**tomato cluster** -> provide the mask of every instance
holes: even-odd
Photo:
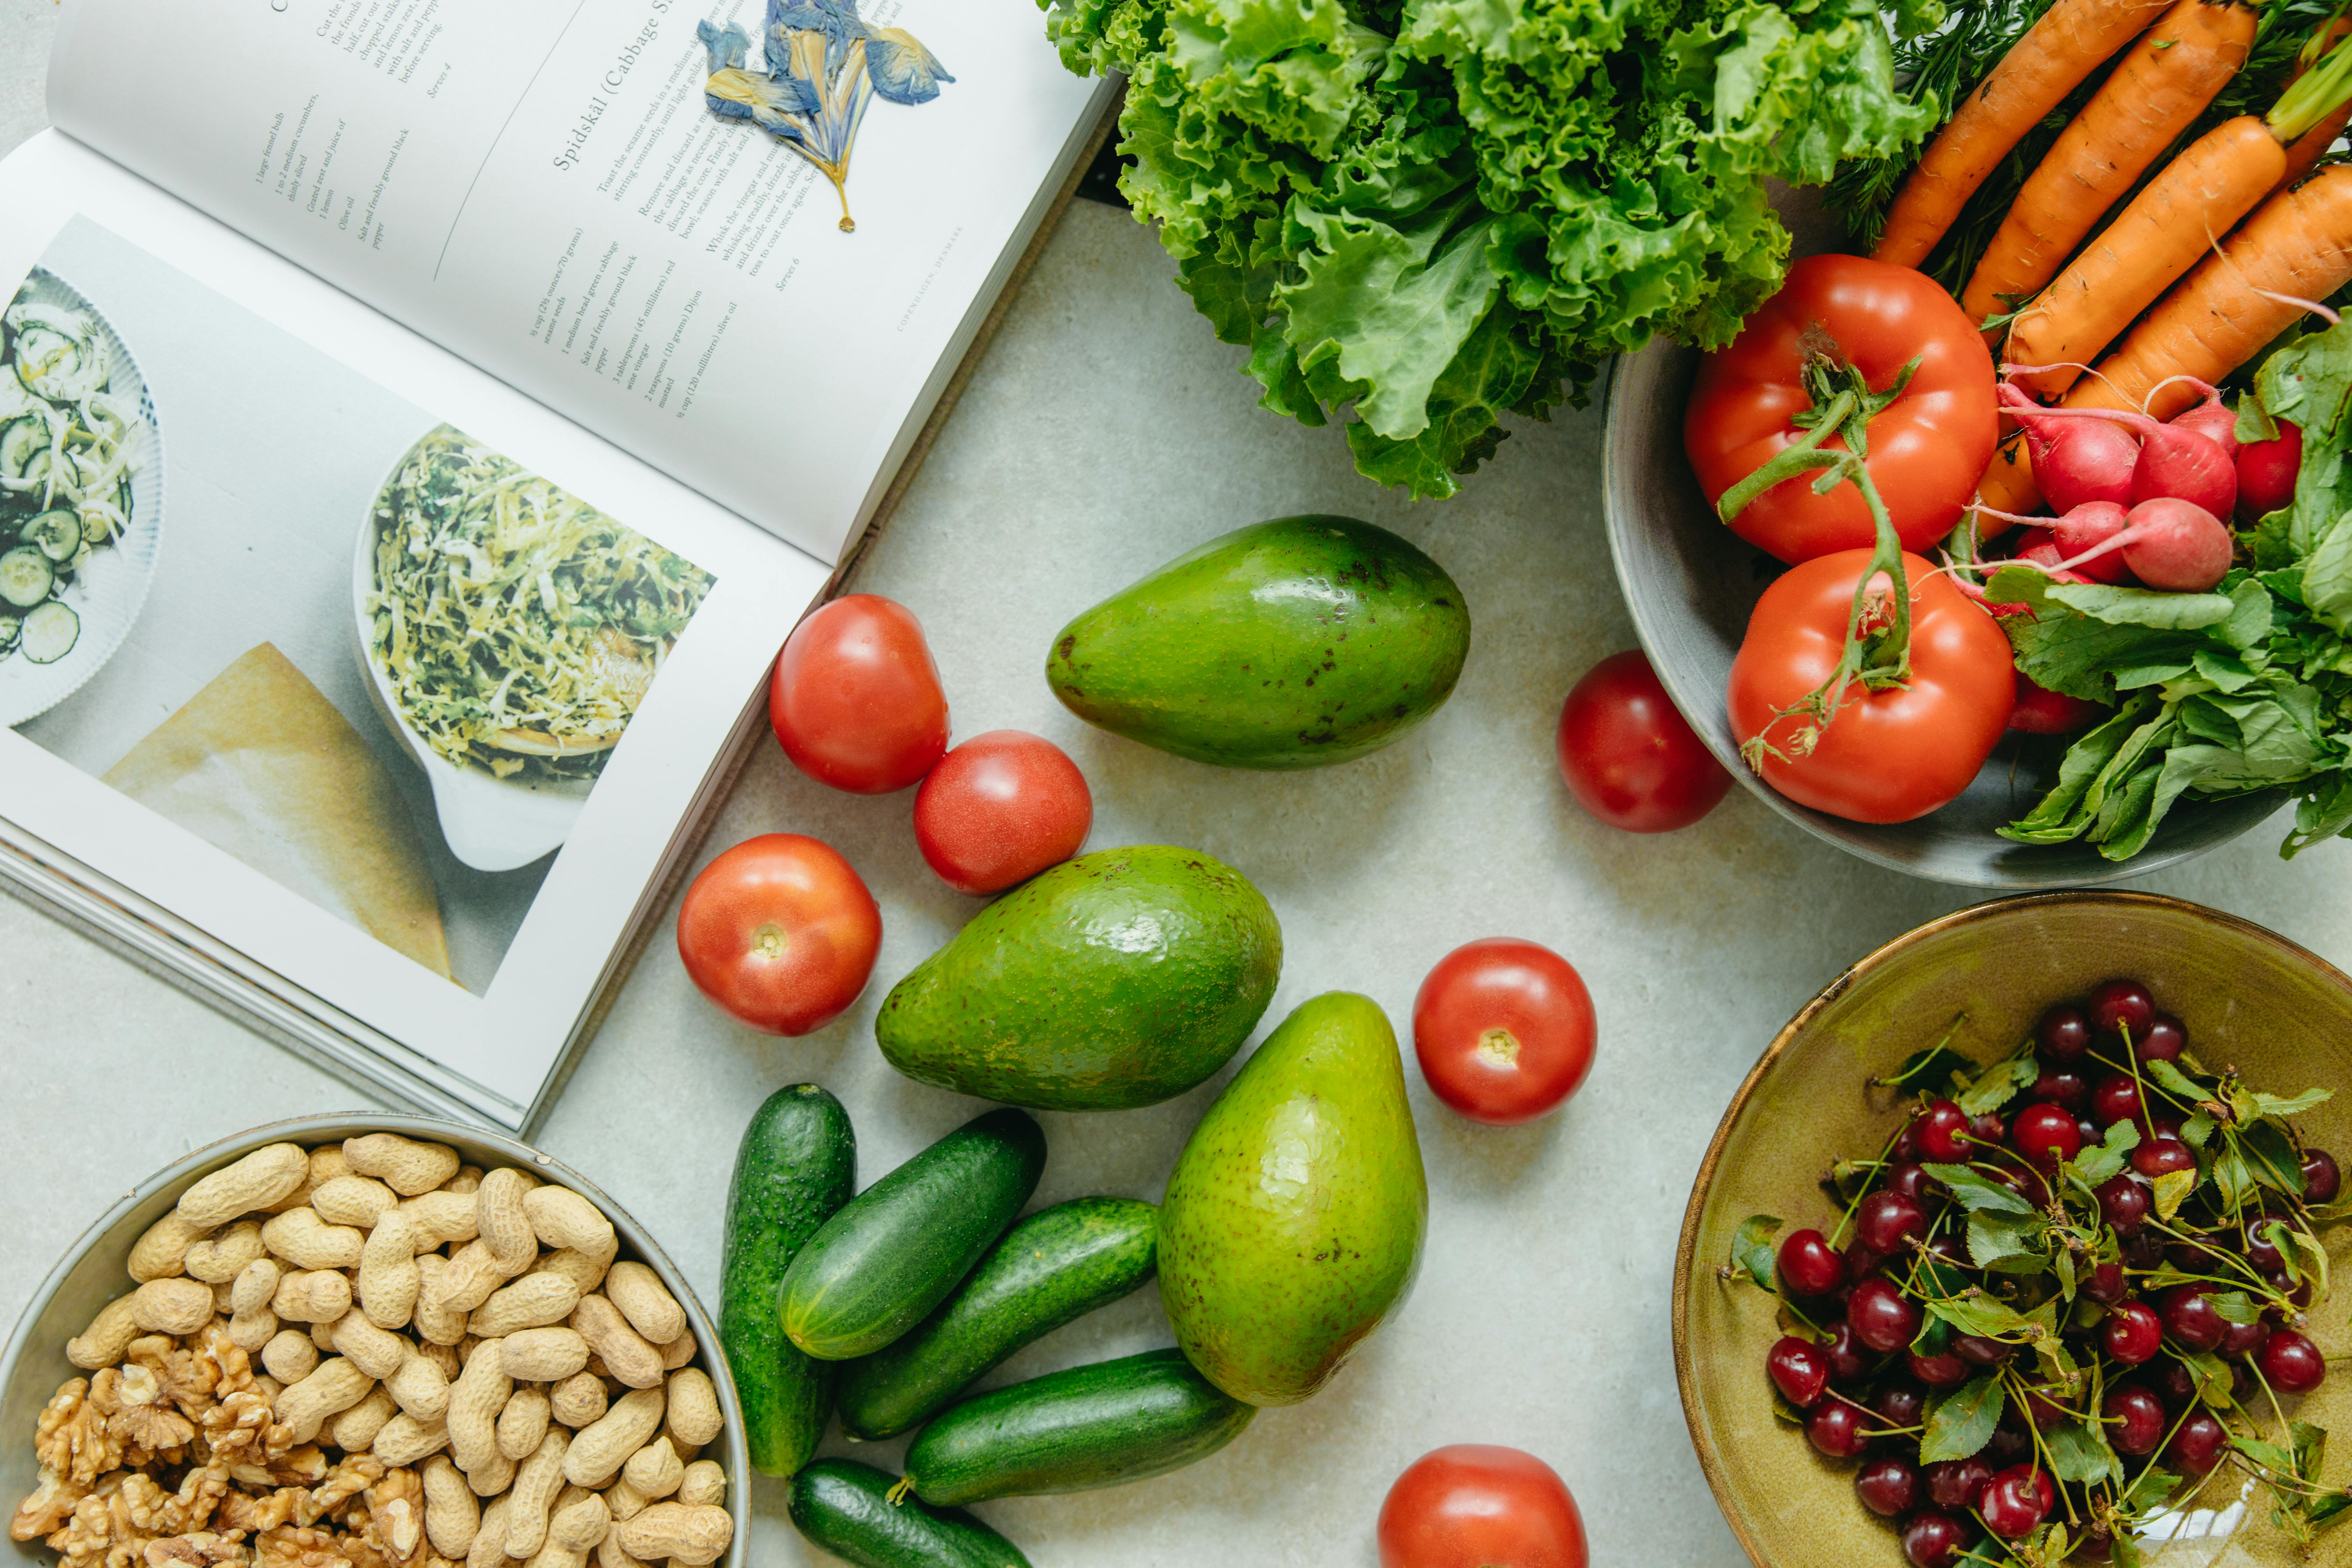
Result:
[[[882,795],[919,784],[912,818],[925,862],[950,886],[973,896],[999,892],[1077,854],[1092,824],[1092,800],[1082,773],[1062,750],[1040,737],[1017,731],[990,731],[950,750],[949,710],[936,664],[914,613],[882,596],[852,594],[809,615],[787,639],[772,671],[769,706],[772,727],[789,760],[812,779],[849,793]],[[677,934],[680,955],[695,985],[736,1019],[770,1035],[800,1036],[824,1026],[854,1004],[870,977],[881,938],[878,907],[858,873],[833,848],[806,836],[772,833],[721,853],[696,878],[682,904]]]

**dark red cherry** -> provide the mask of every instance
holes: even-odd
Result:
[[[1891,1255],[1909,1250],[1905,1244],[1909,1238],[1925,1238],[1927,1229],[1927,1220],[1919,1204],[1897,1192],[1879,1191],[1864,1198],[1855,1211],[1855,1231],[1858,1241],[1876,1251]]]
[[[2129,1236],[2139,1229],[2150,1207],[2149,1187],[2129,1175],[2120,1173],[2095,1189],[2103,1217],[2120,1236]]]
[[[1920,1330],[1921,1312],[1895,1286],[1883,1278],[1873,1277],[1854,1285],[1848,1300],[1848,1318],[1858,1339],[1868,1348],[1886,1353],[1906,1347]]]
[[[2305,1184],[2305,1197],[2312,1205],[2323,1205],[2334,1201],[2340,1188],[2340,1170],[2333,1156],[2323,1151],[2313,1149],[2305,1152],[2301,1163]]]
[[[1992,1338],[1969,1334],[1954,1334],[1950,1341],[1950,1349],[1962,1359],[1979,1368],[1990,1368],[2003,1365],[2014,1355],[2016,1346]]]
[[[2020,1111],[2010,1132],[2012,1147],[2044,1173],[2055,1172],[2059,1164],[2076,1156],[2082,1144],[2074,1116],[2061,1106],[2036,1102]]]
[[[2067,1417],[2067,1412],[2061,1403],[2041,1389],[2029,1388],[2025,1393],[2026,1411],[2038,1431],[2048,1432]]]
[[[1843,1255],[1848,1281],[1858,1282],[1878,1273],[1885,1264],[1885,1255],[1856,1241],[1848,1244]]]
[[[1918,1163],[1898,1163],[1889,1165],[1885,1173],[1885,1190],[1898,1194],[1924,1206],[1931,1196],[1938,1190],[1938,1186]]]
[[[1892,1457],[1878,1458],[1864,1466],[1856,1478],[1856,1492],[1865,1506],[1882,1517],[1893,1518],[1916,1506],[1922,1492],[1921,1479],[1917,1469],[1904,1458]]]
[[[1971,1374],[1969,1364],[1948,1351],[1942,1354],[1926,1358],[1912,1352],[1906,1359],[1913,1375],[1929,1387],[1942,1389],[1955,1387],[1966,1382]]]
[[[1931,1257],[1963,1269],[1973,1268],[1974,1265],[1964,1242],[1956,1235],[1948,1233],[1936,1237],[1926,1244],[1926,1250]]]
[[[2126,1382],[2111,1388],[2104,1401],[2103,1411],[2108,1424],[2105,1431],[2112,1446],[2124,1454],[2137,1457],[2151,1454],[2162,1441],[2169,1423],[2162,1403],[2148,1388]]]
[[[1981,1495],[1978,1510],[1988,1530],[2005,1540],[2018,1540],[2028,1534],[2045,1519],[2056,1497],[2048,1475],[2027,1465],[2018,1465],[1995,1475]]]
[[[2155,1269],[2163,1261],[2165,1249],[2162,1238],[2153,1232],[2144,1229],[2123,1237],[2121,1250],[2123,1261],[2128,1268],[2146,1270]]]
[[[1817,1347],[1828,1360],[1832,1383],[1850,1382],[1863,1375],[1869,1360],[1854,1337],[1850,1323],[1841,1320],[1825,1327],[1830,1338]]]
[[[2080,1009],[2067,1005],[2051,1007],[2042,1015],[2036,1026],[2037,1055],[2042,1058],[2064,1062],[2079,1058],[2088,1050],[2092,1042],[2092,1032],[2089,1020]]]
[[[1830,1379],[1829,1359],[1812,1342],[1792,1336],[1783,1336],[1768,1352],[1767,1373],[1782,1395],[1800,1408],[1811,1407],[1821,1397]]]
[[[2171,1172],[2196,1169],[2196,1157],[2190,1147],[2178,1138],[2152,1137],[2145,1140],[2133,1149],[2130,1158],[2133,1170],[2151,1180]]]
[[[2138,1120],[2143,1110],[2137,1081],[2129,1075],[2118,1072],[2105,1077],[2094,1087],[2092,1101],[2092,1120],[2103,1129],[2120,1121]]]
[[[1922,1114],[1910,1124],[1921,1156],[1927,1161],[1946,1163],[1965,1163],[1969,1155],[1969,1118],[1952,1100],[1939,1099],[1930,1102]]]
[[[1824,1296],[1845,1283],[1845,1263],[1817,1229],[1804,1229],[1791,1233],[1781,1241],[1778,1250],[1776,1273],[1782,1286],[1792,1294],[1806,1298]]]
[[[2172,1411],[2178,1412],[2195,1403],[2198,1395],[2198,1379],[2185,1363],[2168,1359],[2149,1368],[2143,1375],[2145,1380]]]
[[[2263,1215],[2248,1226],[2242,1236],[2242,1253],[2248,1263],[2264,1274],[2280,1271],[2284,1268],[2284,1258],[2278,1247],[2266,1233],[2267,1225],[2273,1223],[2268,1215]]]
[[[2258,1321],[2252,1324],[2227,1323],[2218,1348],[2219,1353],[2231,1360],[2242,1360],[2260,1352],[2271,1335],[2272,1330],[2265,1324]]]
[[[1870,1436],[1861,1411],[1841,1400],[1826,1400],[1812,1407],[1806,1421],[1806,1435],[1818,1451],[1832,1458],[1851,1458],[1859,1456],[1868,1445]]]
[[[1989,1465],[1997,1468],[2011,1463],[2031,1452],[2033,1446],[2029,1424],[2012,1404],[2003,1413],[1990,1439],[1980,1452]]]
[[[2313,1300],[2313,1287],[2308,1279],[2297,1282],[2283,1269],[2265,1277],[2273,1290],[2285,1297],[2298,1309],[2309,1309]]]
[[[2127,1301],[2109,1314],[2101,1329],[2102,1343],[2108,1355],[2130,1366],[2144,1363],[2155,1356],[2161,1345],[2164,1326],[2157,1312],[2140,1301]]]
[[[2183,1420],[2164,1446],[2164,1465],[2192,1477],[2203,1477],[2214,1468],[2228,1445],[2228,1432],[2211,1414],[2200,1410]]]
[[[2185,1029],[2179,1020],[2168,1015],[2157,1014],[2150,1021],[2144,1035],[2136,1033],[2133,1039],[2134,1055],[2142,1065],[2156,1060],[2177,1061],[2185,1048],[2187,1041]]]
[[[1999,1145],[2005,1136],[2006,1127],[2002,1118],[1997,1113],[1988,1111],[1973,1118],[1969,1124],[1969,1136],[1983,1147],[1990,1148]]]
[[[2212,1350],[2219,1344],[2227,1325],[2201,1286],[2181,1285],[2168,1289],[2158,1300],[2158,1314],[2167,1334],[2184,1349],[2200,1352]]]
[[[2272,1333],[2259,1353],[2257,1363],[2265,1381],[2284,1394],[2303,1394],[2319,1387],[2326,1378],[2326,1362],[2312,1340],[2294,1329],[2281,1329]]]
[[[2076,1123],[2079,1142],[2082,1147],[2092,1147],[2103,1142],[2103,1131],[2085,1115],[2078,1117]]]
[[[1871,1409],[1881,1420],[1874,1431],[1919,1426],[1923,1417],[1925,1391],[1916,1384],[1905,1379],[1887,1383],[1870,1400]]]
[[[2043,1066],[2035,1083],[2029,1091],[2030,1098],[2036,1102],[2057,1104],[2076,1114],[2086,1110],[2090,1105],[2091,1085],[2084,1077],[2068,1068]]]
[[[1972,1457],[1961,1459],[1939,1462],[1927,1466],[1923,1473],[1928,1500],[1937,1507],[1962,1512],[1972,1511],[1993,1470],[1979,1458]]]
[[[1911,1516],[1901,1527],[1900,1538],[1906,1558],[1914,1568],[1953,1568],[1974,1532],[1952,1515],[1931,1510],[1924,1510]]]
[[[2078,1286],[2081,1295],[2103,1306],[2114,1307],[2125,1300],[2130,1289],[2121,1264],[2111,1262],[2097,1265],[2081,1276]]]
[[[2105,982],[2093,991],[2089,1002],[2090,1023],[2095,1034],[2110,1038],[2126,1037],[2136,1043],[2147,1036],[2154,1017],[2154,1004],[2146,988],[2134,980],[2117,979]]]

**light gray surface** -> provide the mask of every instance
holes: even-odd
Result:
[[[1673,1384],[1667,1312],[1674,1241],[1692,1174],[1726,1100],[1774,1030],[1846,962],[1965,898],[1839,855],[1737,791],[1706,823],[1665,839],[1623,837],[1587,820],[1562,793],[1550,757],[1557,706],[1578,672],[1633,639],[1601,542],[1597,413],[1521,431],[1457,502],[1412,507],[1354,477],[1337,432],[1305,430],[1253,408],[1252,387],[1177,289],[1157,244],[1122,214],[1077,204],[1053,243],[910,495],[854,584],[912,605],[930,633],[961,733],[1032,728],[1069,748],[1096,789],[1097,847],[1152,839],[1202,847],[1256,879],[1283,920],[1288,962],[1268,1026],[1307,995],[1339,986],[1370,993],[1402,1027],[1426,967],[1462,940],[1507,932],[1547,942],[1577,963],[1594,993],[1604,1034],[1593,1078],[1564,1114],[1533,1129],[1490,1132],[1450,1117],[1411,1078],[1433,1200],[1430,1245],[1415,1296],[1322,1396],[1265,1415],[1232,1448],[1191,1470],[1120,1491],[982,1506],[1041,1568],[1370,1568],[1373,1518],[1393,1474],[1430,1447],[1472,1440],[1527,1447],[1559,1468],[1583,1504],[1597,1562],[1732,1568],[1742,1561],[1691,1458]],[[1041,677],[1048,640],[1068,616],[1195,542],[1256,518],[1318,509],[1367,515],[1427,546],[1463,584],[1475,623],[1464,683],[1441,715],[1391,752],[1337,770],[1289,776],[1218,773],[1086,731],[1055,705]],[[894,1077],[873,1050],[870,1022],[883,992],[976,908],[929,876],[908,827],[910,797],[849,798],[805,782],[764,743],[707,849],[769,830],[813,832],[849,856],[882,902],[887,933],[874,987],[841,1023],[803,1042],[765,1041],[726,1024],[696,996],[660,931],[541,1140],[626,1205],[705,1293],[716,1284],[719,1213],[735,1141],[753,1103],[780,1084],[814,1079],[843,1096],[857,1123],[869,1182],[978,1107]],[[192,1146],[268,1118],[352,1104],[352,1092],[17,904],[0,900],[0,1138],[16,1177],[0,1204],[0,1315],[120,1190]],[[2216,854],[2143,884],[2249,915],[2343,963],[2352,961],[2344,844],[2280,864],[2274,822]],[[1038,1203],[1098,1191],[1152,1196],[1215,1083],[1165,1107],[1108,1116],[1045,1118],[1053,1152]],[[1168,1342],[1149,1291],[1033,1347],[1003,1377]],[[47,5],[6,0],[0,50],[8,85],[37,68]],[[814,1563],[782,1517],[780,1487],[762,1482],[754,1562]]]

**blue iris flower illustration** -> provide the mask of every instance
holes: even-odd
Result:
[[[790,146],[830,178],[842,200],[841,231],[855,232],[845,189],[851,151],[867,104],[875,95],[905,106],[924,103],[939,96],[940,84],[955,79],[918,39],[902,28],[870,26],[858,16],[855,0],[769,0],[762,34],[762,68],[755,71],[748,65],[751,40],[738,24],[717,29],[708,19],[698,23],[697,36],[710,58],[705,101],[721,118],[750,121]]]

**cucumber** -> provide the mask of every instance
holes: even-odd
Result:
[[[1115,1486],[1167,1473],[1214,1454],[1246,1428],[1256,1410],[1223,1394],[1193,1368],[1180,1351],[1171,1348],[1056,1373],[978,1395],[944,1412],[921,1431],[907,1451],[905,1485],[927,1503],[951,1505],[1010,1496],[1063,1493]]]
[[[20,529],[19,539],[22,543],[39,549],[51,563],[60,564],[69,562],[83,546],[82,526],[78,516],[69,510],[53,509],[34,516]]]
[[[34,546],[21,545],[0,553],[0,601],[22,613],[47,600],[56,577],[53,564],[42,551]]]
[[[1045,1136],[1033,1117],[1002,1107],[969,1121],[884,1177],[830,1218],[787,1268],[779,1289],[782,1321],[792,1342],[813,1357],[835,1362],[871,1354],[913,1328],[947,1297],[1017,1215],[1040,1179],[1045,1158]]]
[[[837,1407],[844,1429],[854,1438],[878,1439],[908,1430],[946,1405],[962,1389],[1031,1342],[1135,1290],[1151,1277],[1155,1268],[1157,1209],[1151,1205],[1122,1198],[1089,1197],[1070,1201],[1024,1219],[1006,1234],[952,1299],[919,1327],[884,1350],[843,1368]]]
[[[802,1534],[814,1544],[857,1568],[1031,1568],[1026,1557],[1003,1537],[961,1510],[934,1510],[912,1500],[894,1502],[888,1498],[896,1479],[872,1467],[848,1460],[826,1459],[808,1466],[793,1479],[787,1500],[788,1514]]]
[[[23,653],[29,662],[38,665],[52,664],[62,658],[77,645],[80,629],[79,618],[68,605],[52,601],[37,605],[22,618],[20,637]]]
[[[778,1285],[797,1253],[856,1191],[856,1143],[848,1116],[837,1099],[817,1085],[801,1084],[777,1090],[755,1112],[740,1143],[725,1214],[719,1334],[742,1409],[751,1462],[765,1474],[787,1477],[808,1462],[822,1436],[832,1401],[834,1368],[804,1356],[785,1336],[778,1314]]]

